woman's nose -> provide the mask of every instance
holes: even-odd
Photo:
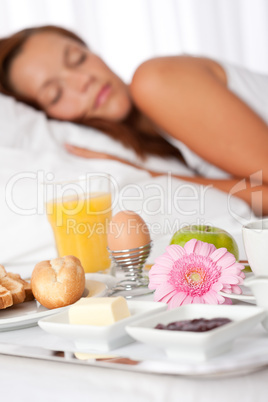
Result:
[[[71,89],[77,92],[82,93],[86,91],[91,83],[92,83],[93,79],[88,73],[82,71],[66,69],[63,72],[63,76],[62,76],[64,84]]]

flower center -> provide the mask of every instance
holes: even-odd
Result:
[[[208,257],[206,257],[192,253],[191,255],[186,255],[175,261],[171,270],[169,274],[169,283],[173,285],[177,290],[179,292],[184,292],[192,296],[201,296],[209,291],[209,290],[214,283],[217,282],[220,275],[220,270],[217,266],[215,262]]]
[[[199,282],[203,280],[204,275],[202,275],[198,272],[194,271],[194,272],[189,271],[191,272],[186,273],[185,277],[189,284],[194,284]]]

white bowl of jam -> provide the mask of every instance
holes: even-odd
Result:
[[[150,318],[138,321],[126,327],[127,333],[136,340],[140,342],[164,349],[168,357],[175,360],[184,360],[196,362],[204,361],[230,350],[235,339],[249,331],[266,316],[265,310],[261,308],[253,306],[241,306],[197,304],[189,304],[162,313],[156,314]]]

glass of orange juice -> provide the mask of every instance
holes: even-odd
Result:
[[[107,248],[107,229],[112,213],[112,199],[110,185],[110,176],[106,174],[89,174],[84,177],[77,180],[50,183],[45,183],[46,213],[54,234],[58,256],[73,255],[80,259],[82,265],[86,273],[104,271],[108,270],[111,264]]]

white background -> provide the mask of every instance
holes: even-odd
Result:
[[[83,37],[93,50],[100,54],[111,67],[125,80],[129,81],[136,67],[144,60],[157,55],[179,54],[184,53],[209,56],[221,60],[225,60],[261,72],[268,73],[268,0],[262,0],[0,0],[0,37],[29,26],[48,24],[56,24],[72,29]]]

